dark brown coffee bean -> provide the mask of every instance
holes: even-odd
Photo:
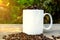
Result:
[[[14,34],[10,34],[7,36],[13,37],[16,35]]]
[[[60,39],[60,36],[57,36],[59,37],[55,37],[58,39]]]
[[[60,36],[56,36],[55,38],[54,34],[52,37],[55,39],[60,39]]]
[[[56,37],[53,35],[52,34],[53,39],[56,40]]]
[[[5,40],[10,40],[11,38],[10,37],[6,37]]]
[[[47,37],[42,34],[36,35],[29,35],[25,33],[21,32],[21,33],[10,34],[6,36],[4,36],[5,40],[54,40]]]
[[[41,35],[38,36],[41,36],[42,39],[44,36],[42,33]]]
[[[4,39],[8,36],[4,35],[6,36],[3,36],[3,40]]]
[[[17,40],[15,39],[9,39],[12,40]]]
[[[35,36],[35,40],[41,40],[43,39],[39,36]]]

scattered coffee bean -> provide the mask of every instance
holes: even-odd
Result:
[[[56,40],[56,37],[53,35],[52,34],[53,39]]]
[[[6,37],[6,36],[7,35],[3,36],[3,39],[7,38]]]
[[[55,39],[53,40],[60,39],[60,36],[55,36],[53,35],[51,36]]]
[[[57,36],[59,37],[55,37],[58,39],[60,39],[60,36]]]
[[[8,40],[55,40],[60,38],[60,36],[56,37],[53,35],[52,36],[53,39],[50,38],[45,36],[46,35],[41,34],[37,35],[29,35],[25,33],[22,32],[20,33],[11,34],[3,36],[3,39]]]

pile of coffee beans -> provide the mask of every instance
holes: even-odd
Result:
[[[21,33],[10,34],[3,36],[3,39],[8,40],[56,40],[57,37],[52,36],[53,39],[47,37],[42,34],[38,35],[29,35],[25,33],[21,32]],[[59,38],[59,37],[58,36],[58,38]]]

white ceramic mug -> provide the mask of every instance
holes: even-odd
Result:
[[[23,12],[23,32],[29,34],[30,35],[34,35],[43,33],[43,29],[49,30],[52,26],[52,16],[48,13],[44,13],[44,10],[32,9],[24,9]],[[50,26],[47,28],[46,29],[43,25],[44,20],[43,22],[44,18],[45,15],[49,15],[50,17],[51,23],[50,21]]]

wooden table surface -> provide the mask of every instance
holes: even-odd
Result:
[[[56,36],[60,35],[60,24],[53,24],[51,29],[47,31],[48,30],[44,31],[44,34],[48,36],[54,35]],[[45,25],[45,27],[48,26],[50,25]]]
[[[4,40],[4,39],[2,39],[3,35],[6,35],[11,33],[15,33],[15,32],[22,32],[22,27],[23,25],[22,24],[6,24],[4,25],[4,24],[0,24],[0,28],[1,30],[0,30],[0,40]],[[52,35],[55,35],[56,36],[60,35],[60,24],[53,24],[52,27],[50,30],[46,30],[44,31],[44,35],[48,36],[48,37],[51,37]],[[9,29],[12,30],[12,32],[11,31],[8,31],[5,29],[4,28],[13,28],[13,29]],[[48,27],[49,25],[48,24],[45,24],[45,27]],[[17,26],[17,29],[14,29]],[[5,25],[8,25],[5,27]],[[2,32],[2,29],[4,29]],[[20,28],[19,30],[18,28]],[[1,28],[3,28],[1,29]],[[13,29],[14,29],[14,30]],[[5,31],[4,30],[5,30]],[[14,31],[15,30],[15,31]],[[17,30],[17,31],[16,31]]]

